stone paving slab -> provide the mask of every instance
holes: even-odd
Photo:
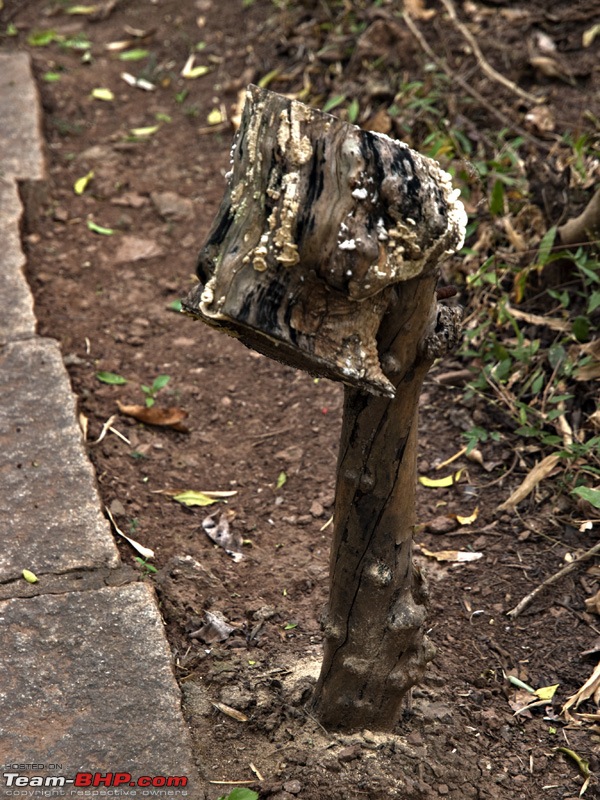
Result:
[[[0,533],[3,543],[0,549],[0,582],[18,578],[24,568],[39,574],[65,572],[77,569],[119,565],[118,552],[106,520],[102,514],[92,466],[84,450],[80,430],[76,420],[75,402],[57,343],[52,340],[36,337],[28,340],[13,342],[0,349]]]
[[[0,164],[2,177],[35,180],[43,180],[45,176],[44,158],[42,150],[41,123],[37,91],[31,75],[30,61],[27,53],[13,52],[0,54]]]
[[[3,159],[0,155],[0,296],[2,300],[2,310],[0,314],[0,344],[10,340],[28,338],[34,335],[36,330],[33,298],[24,274],[26,259],[21,245],[20,226],[23,209],[16,182],[11,179],[2,177]],[[0,120],[0,154],[2,150],[2,124]]]
[[[139,776],[188,777],[187,795],[172,789],[173,794],[159,796],[201,798],[205,797],[192,762],[189,735],[180,710],[180,694],[170,664],[170,656],[152,589],[142,582],[121,587],[0,601],[0,623],[3,629],[0,653],[0,706],[2,710],[0,746],[0,765],[43,765],[45,769],[29,770],[29,774],[74,777],[78,772],[105,773],[129,772],[134,782]],[[151,796],[125,786],[123,797]],[[0,769],[0,797],[5,783]],[[61,765],[59,770],[47,770],[48,765]],[[67,790],[65,796],[81,796]]]

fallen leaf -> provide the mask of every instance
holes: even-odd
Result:
[[[236,709],[233,708],[222,703],[213,703],[213,706],[218,710],[230,717],[238,721],[243,722],[248,722],[248,717],[244,714]]]
[[[100,381],[106,384],[113,385],[123,385],[127,384],[127,379],[118,374],[106,371],[100,371],[96,373],[96,378]]]
[[[404,9],[409,15],[415,19],[423,20],[425,21],[430,19],[436,15],[436,10],[432,9],[426,9],[424,5],[424,0],[404,0]]]
[[[136,48],[124,51],[119,54],[119,59],[123,61],[136,61],[141,60],[145,58],[149,55],[149,51],[145,49],[141,48]]]
[[[462,551],[454,550],[446,550],[433,552],[421,546],[420,550],[425,555],[442,562],[468,562],[477,560],[483,557],[483,553],[479,552]]]
[[[566,755],[576,763],[583,777],[586,778],[590,776],[589,764],[587,760],[580,756],[574,751],[572,749],[560,746],[555,751],[564,753]]]
[[[233,559],[235,563],[239,563],[243,559],[242,548],[242,537],[238,534],[232,533],[230,527],[227,513],[220,515],[218,523],[214,520],[214,515],[209,516],[204,519],[202,523],[202,527],[211,540],[216,544],[224,549],[227,554]]]
[[[211,644],[217,641],[225,641],[236,628],[228,623],[224,616],[218,611],[214,612],[206,611],[204,621],[201,627],[197,630],[189,634],[190,638],[195,639],[200,639],[207,644]]]
[[[146,80],[141,78],[137,78],[129,73],[125,72],[121,74],[121,78],[127,83],[132,86],[142,89],[146,91],[153,91],[157,88],[155,85]]]
[[[537,464],[533,468],[520,485],[510,496],[507,500],[498,507],[498,511],[512,510],[533,491],[533,489],[555,469],[561,458],[559,454],[551,454],[543,459]]]
[[[207,121],[209,126],[219,125],[227,120],[221,109],[214,108],[207,116]]]
[[[91,220],[87,220],[87,226],[89,230],[93,232],[101,235],[110,236],[116,232],[112,229],[107,227],[101,226]]]
[[[432,479],[425,476],[420,476],[418,479],[421,484],[426,487],[435,488],[450,487],[459,481],[462,474],[463,470],[459,470],[455,473],[451,474],[439,479]]]
[[[74,191],[76,195],[82,195],[85,190],[94,176],[94,172],[95,171],[91,170],[84,176],[76,180],[73,187]]]
[[[478,517],[479,511],[479,507],[476,507],[471,515],[467,516],[456,515],[456,519],[460,525],[470,525],[475,522]]]
[[[103,88],[99,87],[92,90],[91,95],[94,99],[109,102],[114,100],[114,95],[112,91],[107,88]]]
[[[178,407],[162,407],[155,405],[150,407],[134,404],[130,405],[124,404],[117,400],[117,404],[120,412],[128,416],[132,417],[145,424],[154,425],[164,427],[169,427],[180,432],[189,433],[189,429],[181,421],[188,416],[188,412]]]
[[[211,69],[207,66],[194,66],[195,57],[194,55],[190,55],[180,74],[184,79],[194,79],[207,74]]]
[[[279,473],[276,483],[276,489],[279,489],[283,487],[287,481],[287,477],[286,473],[283,471]]]
[[[541,700],[549,701],[555,696],[556,691],[560,684],[555,684],[549,686],[541,687],[535,691],[535,695]]]
[[[105,506],[105,510],[111,522],[116,533],[126,540],[129,544],[147,560],[153,558],[155,554],[153,550],[144,546],[135,540],[127,536],[117,525],[109,508]]]
[[[137,128],[130,129],[130,133],[134,136],[143,138],[148,137],[152,135],[158,131],[160,127],[158,124],[153,126],[149,126]]]
[[[569,712],[571,708],[577,709],[581,703],[592,698],[596,705],[600,705],[600,661],[590,677],[582,687],[574,694],[567,699],[563,706],[561,712],[569,721],[572,717]]]
[[[596,36],[600,35],[600,23],[597,23],[585,30],[582,36],[582,43],[585,48],[590,47],[596,37]]]
[[[218,498],[211,496],[206,493],[192,490],[187,490],[173,496],[173,499],[180,503],[189,507],[203,507],[211,505],[218,502]]]
[[[600,614],[600,589],[595,595],[589,598],[585,599],[586,611],[593,613]]]
[[[72,15],[87,15],[94,14],[98,10],[98,6],[94,5],[89,6],[79,5],[75,5],[66,9],[66,13]]]
[[[23,568],[22,572],[22,576],[28,583],[32,584],[37,583],[39,579],[37,577],[32,571]]]

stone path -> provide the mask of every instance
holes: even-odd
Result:
[[[206,797],[194,765],[189,735],[180,707],[180,696],[154,592],[135,571],[122,564],[98,497],[93,470],[87,457],[77,421],[75,402],[57,342],[37,335],[33,301],[24,273],[26,259],[21,246],[21,224],[31,231],[44,196],[45,170],[38,98],[26,53],[0,53],[0,658],[0,797],[29,796],[76,797]],[[39,582],[29,584],[23,577],[23,569],[33,571]]]

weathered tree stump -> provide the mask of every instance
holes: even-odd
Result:
[[[439,165],[386,136],[365,131],[266,90],[249,87],[241,124],[232,149],[232,166],[224,199],[197,264],[201,283],[184,302],[185,310],[263,353],[291,365],[347,384],[338,470],[331,565],[331,590],[325,634],[325,657],[313,704],[322,722],[329,727],[391,729],[399,717],[402,696],[422,675],[432,650],[424,638],[425,590],[412,565],[411,549],[415,512],[416,413],[422,380],[433,361],[455,343],[460,325],[460,312],[436,303],[435,290],[440,258],[461,246],[467,217],[449,178]]]

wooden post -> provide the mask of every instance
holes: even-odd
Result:
[[[240,339],[247,345],[285,363],[347,384],[338,470],[331,566],[331,585],[323,667],[313,702],[322,724],[332,727],[390,729],[398,721],[403,694],[421,677],[432,650],[423,636],[425,590],[411,563],[415,503],[416,414],[421,384],[431,362],[455,343],[460,326],[460,312],[436,303],[435,290],[440,258],[462,245],[467,217],[448,176],[439,165],[386,136],[365,131],[276,94],[250,86],[232,153],[232,166],[224,199],[198,262],[199,285],[184,302],[184,310]]]

